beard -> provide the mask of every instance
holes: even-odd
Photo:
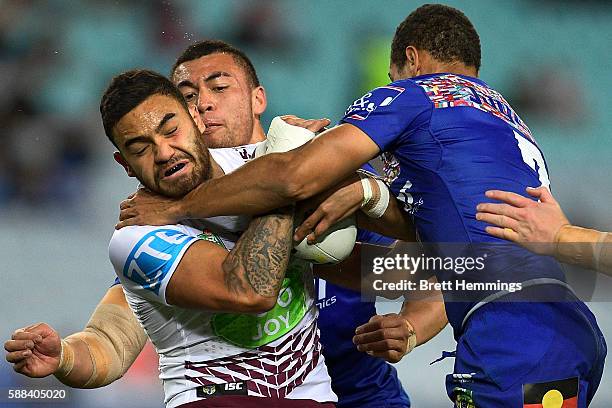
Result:
[[[161,169],[157,169],[153,183],[145,181],[143,177],[138,177],[139,181],[150,190],[161,195],[173,198],[179,198],[189,193],[199,185],[211,177],[212,169],[212,165],[209,151],[203,144],[199,135],[199,130],[194,126],[194,138],[195,142],[190,145],[188,149],[191,153],[184,150],[174,155],[170,161],[163,164],[163,168],[167,168],[173,164],[185,160],[193,166],[190,172],[170,181],[162,181],[164,176]]]
[[[212,133],[203,132],[202,136],[208,148],[224,148],[242,146],[250,143],[253,135],[254,121],[251,110],[247,110],[243,115],[234,117],[233,120],[228,123],[234,124],[217,130]]]

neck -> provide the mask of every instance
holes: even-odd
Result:
[[[259,119],[257,119],[254,124],[252,137],[251,138],[248,144],[252,144],[260,142],[266,140],[266,135]]]
[[[422,69],[420,75],[425,75],[439,73],[449,73],[474,77],[478,77],[478,71],[474,67],[468,66],[464,64],[459,62],[447,63],[442,63],[436,61],[429,66]]]
[[[219,164],[211,157],[211,179],[218,178],[224,176],[225,174],[223,170]]]

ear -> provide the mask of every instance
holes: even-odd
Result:
[[[421,69],[418,50],[413,46],[408,46],[405,51],[406,57],[406,69],[410,75],[412,77],[420,75]]]
[[[267,106],[267,101],[265,89],[261,85],[252,90],[252,110],[254,115],[259,116],[264,112]]]
[[[125,170],[128,176],[131,177],[136,177],[136,176],[132,169],[120,152],[114,152],[113,156],[116,162],[122,166]]]

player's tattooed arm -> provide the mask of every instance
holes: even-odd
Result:
[[[293,214],[293,205],[276,211],[272,214],[258,217],[253,219],[247,229],[230,252],[223,263],[224,281],[228,290],[238,295],[246,293],[251,290],[263,297],[276,298],[285,274],[292,248]]]

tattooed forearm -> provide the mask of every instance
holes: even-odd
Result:
[[[279,210],[275,213],[253,219],[248,228],[243,234],[227,257],[223,264],[226,285],[228,289],[237,294],[244,294],[249,287],[261,296],[268,297],[276,297],[284,277],[292,247],[293,215],[293,207]]]

